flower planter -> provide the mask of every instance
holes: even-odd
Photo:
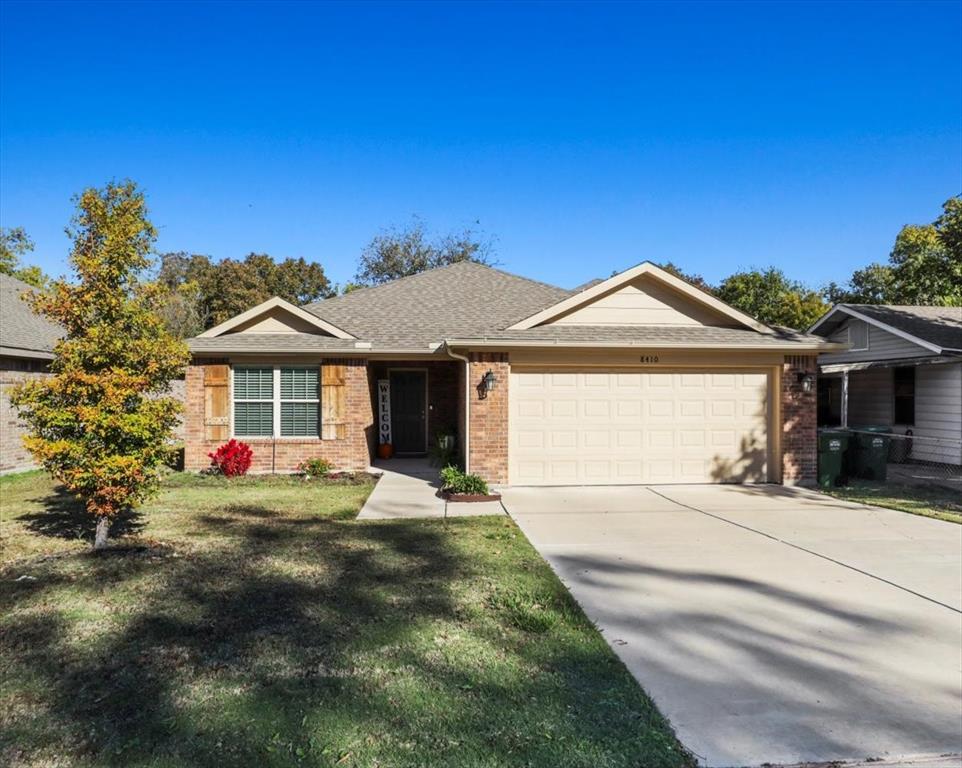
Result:
[[[446,501],[454,503],[471,503],[497,501],[501,501],[501,495],[497,493],[489,494],[455,494],[441,490],[440,494]]]
[[[383,459],[390,459],[393,455],[393,445],[390,443],[380,443],[377,448],[377,454],[378,458]]]

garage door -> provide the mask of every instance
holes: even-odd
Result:
[[[509,482],[524,485],[741,482],[767,482],[768,452],[768,374],[755,372],[660,372],[519,370],[511,372],[509,427]]]

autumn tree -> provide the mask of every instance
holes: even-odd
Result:
[[[38,288],[45,288],[49,282],[49,278],[38,266],[24,264],[23,259],[34,250],[34,243],[22,227],[0,228],[0,274],[7,274]]]
[[[25,445],[42,466],[85,503],[87,512],[96,521],[95,548],[105,547],[111,520],[139,505],[158,487],[159,469],[170,451],[167,444],[181,406],[168,392],[170,381],[181,373],[190,358],[185,345],[171,337],[154,311],[162,295],[158,285],[142,281],[156,232],[148,219],[144,196],[131,181],[85,190],[77,199],[77,211],[68,231],[74,242],[69,259],[77,280],[56,280],[48,293],[32,296],[33,309],[64,327],[66,337],[55,346],[51,377],[21,385],[12,392],[12,400],[29,429]]]
[[[200,330],[214,326],[276,295],[298,306],[330,296],[334,291],[320,264],[300,258],[289,258],[277,262],[267,254],[251,253],[242,260],[226,259],[216,262],[204,255],[177,252],[162,254],[158,280],[169,292],[170,298],[164,313],[172,332],[185,333],[193,325],[201,325]]]
[[[482,264],[491,264],[491,244],[472,229],[467,229],[432,240],[428,236],[420,219],[415,218],[412,224],[405,229],[385,231],[374,237],[362,252],[359,266],[352,285],[356,287],[375,285],[422,272],[434,268],[464,261],[470,261]]]
[[[794,329],[806,329],[828,309],[820,294],[789,278],[780,269],[770,268],[763,271],[755,270],[736,272],[723,280],[715,292],[720,299],[766,324],[788,327]]]

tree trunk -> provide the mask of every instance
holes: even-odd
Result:
[[[100,517],[97,519],[94,546],[95,551],[105,548],[107,544],[110,522],[108,517]]]

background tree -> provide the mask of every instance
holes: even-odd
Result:
[[[82,499],[90,516],[96,521],[95,548],[105,547],[111,520],[137,506],[157,488],[159,468],[168,455],[167,443],[181,406],[175,398],[166,395],[171,380],[182,372],[189,358],[186,346],[172,338],[153,311],[163,294],[159,286],[137,278],[147,269],[155,231],[148,219],[144,197],[132,182],[110,183],[103,189],[86,189],[77,199],[77,211],[68,234],[74,239],[70,260],[77,282],[55,281],[49,293],[32,296],[34,309],[66,328],[65,338],[55,346],[51,378],[22,384],[12,392],[12,400],[30,430],[24,444],[39,462],[71,492]]]
[[[213,326],[274,296],[278,296],[297,305],[309,303],[331,295],[334,291],[320,264],[289,258],[277,263],[269,255],[252,253],[242,261],[226,259],[213,263],[207,256],[176,252],[162,254],[157,279],[169,292],[168,307],[162,312],[172,333],[190,335]]]
[[[23,265],[23,258],[34,250],[34,244],[22,227],[15,228],[0,228],[0,273],[10,275],[38,288],[44,289],[49,283],[49,277],[37,266]]]
[[[666,271],[696,287],[709,293],[714,293],[716,289],[706,280],[701,275],[686,273],[679,267],[672,262],[668,262],[661,267]]]
[[[362,253],[360,263],[353,282],[360,286],[376,285],[395,279],[419,273],[432,268],[465,261],[491,265],[491,244],[471,229],[443,236],[433,241],[429,240],[420,219],[416,218],[407,229],[388,231],[375,236]]]
[[[888,264],[873,264],[854,272],[851,279],[843,286],[832,282],[823,289],[824,296],[833,303],[906,304],[962,306],[962,197],[956,196],[944,202],[942,214],[930,225],[905,225],[897,236]]]
[[[829,308],[818,292],[807,288],[801,283],[791,280],[779,269],[770,268],[764,271],[756,270],[738,272],[724,279],[715,292],[720,299],[766,324],[784,326],[799,330],[807,328]]]

